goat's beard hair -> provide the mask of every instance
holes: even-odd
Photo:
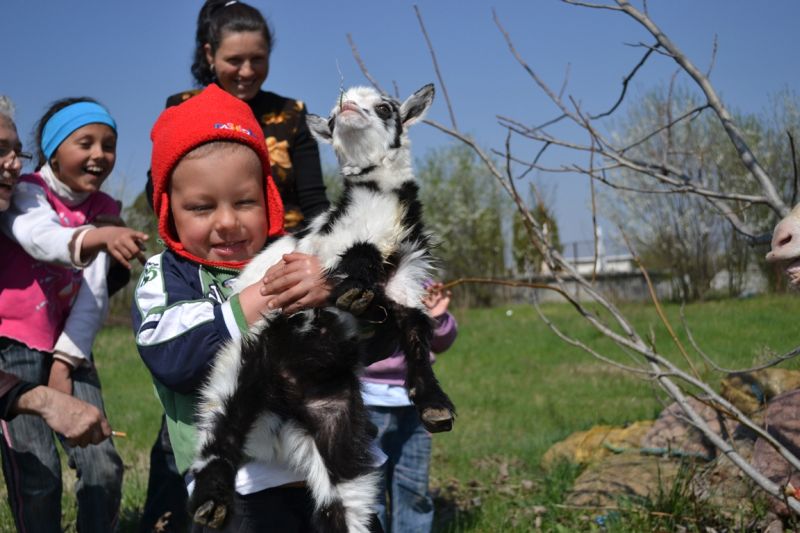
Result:
[[[372,128],[361,129],[349,128],[338,126],[333,145],[341,168],[346,166],[364,168],[381,163],[382,158],[390,152],[388,144],[391,139],[385,132],[379,132]]]

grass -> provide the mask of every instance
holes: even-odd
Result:
[[[506,308],[454,311],[459,323],[459,337],[453,348],[438,359],[435,372],[458,407],[458,420],[452,433],[435,435],[431,479],[436,495],[437,531],[513,532],[520,531],[567,531],[599,529],[594,515],[558,507],[579,469],[563,464],[547,475],[539,467],[540,458],[551,445],[574,432],[600,423],[619,424],[655,417],[662,408],[661,397],[650,384],[600,362],[559,340],[528,306]],[[136,353],[130,331],[123,327],[104,328],[96,344],[96,355],[110,421],[115,429],[127,432],[128,438],[114,441],[126,465],[121,532],[135,532],[145,493],[150,449],[158,428],[160,410],[147,372]],[[800,310],[800,299],[789,296],[766,296],[745,300],[714,301],[687,306],[685,312],[695,337],[707,353],[727,367],[743,367],[796,346],[796,318]],[[701,512],[688,508],[681,487],[666,487],[640,514],[633,510],[610,516],[603,527],[610,531],[656,530],[648,517]],[[615,354],[621,361],[628,357],[595,332],[570,306],[553,304],[544,309],[561,328],[607,354]],[[677,362],[678,353],[651,306],[632,304],[621,306],[641,334],[649,336],[652,329],[656,347]],[[64,527],[73,532],[75,515],[70,473],[65,473]],[[0,510],[0,532],[14,531],[7,505]],[[666,311],[675,328],[679,329],[679,307],[666,305]],[[715,384],[720,378],[696,362],[706,379]],[[785,367],[798,368],[792,360]],[[666,521],[660,527],[670,530]]]

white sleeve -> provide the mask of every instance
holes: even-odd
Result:
[[[54,347],[54,357],[63,360],[74,367],[91,361],[91,352],[94,340],[102,326],[108,311],[107,273],[110,263],[110,257],[104,252],[100,252],[91,265],[84,269],[82,283],[63,330]]]
[[[31,183],[21,182],[15,187],[11,205],[2,218],[2,232],[18,243],[32,257],[40,261],[71,267],[82,268],[86,264],[77,264],[73,261],[71,244],[80,231],[88,227],[75,228],[62,226],[57,214],[47,200],[46,194],[41,187]]]

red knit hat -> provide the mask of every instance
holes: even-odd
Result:
[[[241,143],[253,149],[260,159],[264,173],[268,230],[268,238],[283,234],[283,204],[271,175],[269,158],[262,130],[248,105],[243,101],[229,94],[215,84],[211,84],[199,94],[176,106],[168,108],[162,112],[150,132],[153,145],[151,167],[153,183],[153,206],[158,218],[158,231],[165,244],[175,253],[196,262],[206,265],[241,269],[248,261],[216,262],[196,257],[186,250],[170,226],[169,182],[172,172],[182,157],[198,146],[215,141],[232,141]]]

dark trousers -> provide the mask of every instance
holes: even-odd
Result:
[[[223,529],[219,530],[194,524],[191,533],[316,533],[311,523],[314,503],[307,489],[300,487],[275,487],[244,496],[236,494],[234,504],[234,513]],[[374,516],[369,530],[373,533],[384,533],[376,516]]]
[[[17,529],[29,533],[61,532],[61,500],[62,488],[61,465],[53,432],[40,417],[32,415],[19,415],[9,422],[2,422],[2,438],[0,442],[8,498]],[[77,530],[83,533],[107,533],[115,530],[119,516],[123,470],[123,464],[113,445],[112,438],[83,448],[69,446],[62,442],[70,467],[76,471],[75,491],[78,505]],[[3,338],[0,342],[0,368],[32,383],[46,384],[50,369],[51,359],[49,354],[35,350],[15,341]],[[72,372],[74,396],[104,411],[99,379],[94,367],[82,366]]]
[[[166,422],[166,417],[162,415],[161,425],[158,436],[151,449],[150,460],[150,467],[146,499],[139,527],[139,533],[149,533],[155,530],[164,533],[184,533],[189,531],[190,521],[187,511],[187,501],[188,497],[184,478],[178,471],[168,434]]]

